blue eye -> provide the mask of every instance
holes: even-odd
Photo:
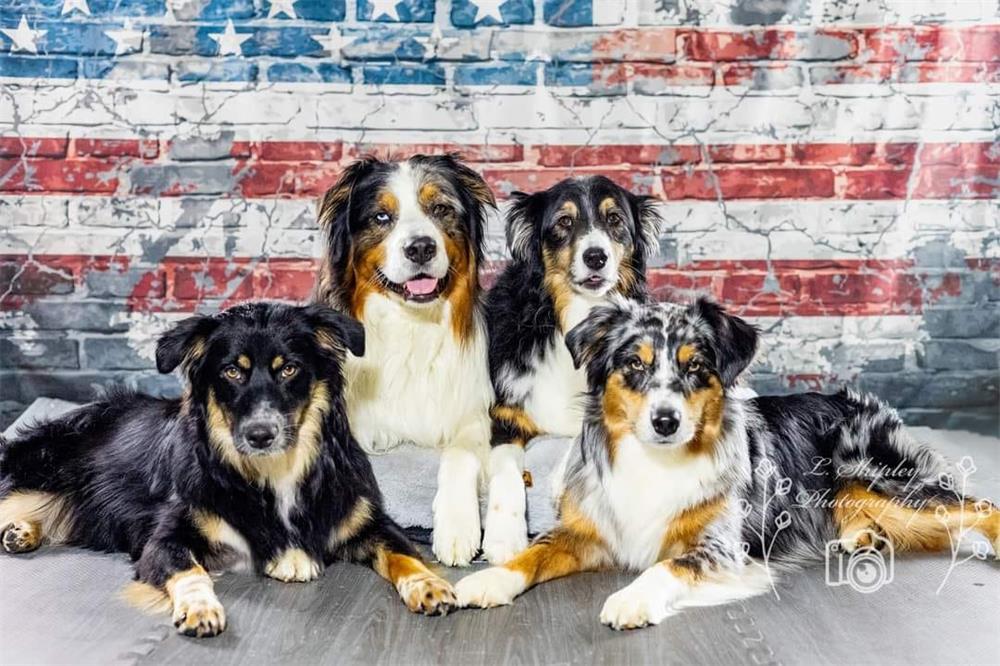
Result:
[[[380,212],[375,215],[375,221],[380,224],[384,225],[390,223],[392,218],[390,214],[384,212]]]

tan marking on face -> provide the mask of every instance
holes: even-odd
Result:
[[[610,375],[606,384],[602,402],[603,420],[609,435],[609,458],[613,464],[617,447],[622,438],[633,432],[635,425],[645,403],[644,395],[628,387],[621,372],[615,372]]]
[[[687,450],[693,454],[700,454],[712,452],[721,432],[722,418],[724,402],[724,391],[718,379],[713,375],[708,378],[708,386],[695,391],[685,398],[686,407],[689,415],[697,424],[695,434],[687,445]]]
[[[684,344],[679,347],[677,351],[677,361],[682,364],[691,360],[697,352],[697,348],[693,345],[689,344]]]
[[[331,547],[344,543],[355,537],[365,527],[371,522],[373,514],[373,508],[371,503],[367,498],[359,497],[347,515],[335,527],[331,540]]]
[[[377,206],[380,211],[390,214],[394,217],[398,216],[400,206],[399,201],[395,194],[387,190],[382,190],[378,195],[376,199]]]
[[[474,335],[474,311],[479,289],[478,270],[473,249],[468,242],[463,242],[447,234],[443,234],[445,250],[449,261],[449,267],[447,276],[448,282],[443,296],[450,305],[452,331],[455,338],[463,345],[469,343]]]
[[[677,557],[696,546],[708,526],[720,516],[727,506],[726,498],[722,495],[704,501],[683,511],[668,522],[665,534],[661,543],[660,558],[671,557]]]
[[[541,431],[532,419],[523,408],[515,406],[499,405],[494,405],[490,410],[491,417],[495,420],[504,422],[511,425],[518,430],[518,437],[512,442],[523,447],[534,437],[542,433]]]
[[[441,189],[436,183],[428,182],[421,185],[418,194],[418,202],[421,207],[425,209],[433,205],[437,200],[441,194]]]
[[[565,201],[560,207],[560,212],[570,217],[575,220],[579,217],[579,210],[577,206],[574,202],[570,201]]]
[[[567,246],[553,252],[547,248],[543,248],[543,264],[545,268],[543,282],[553,302],[554,310],[562,332],[565,333],[567,323],[564,318],[573,295],[573,290],[569,275],[572,259],[572,250]]]
[[[353,275],[353,287],[351,291],[351,305],[352,315],[359,320],[363,320],[364,307],[368,296],[374,293],[385,293],[377,272],[385,261],[387,254],[384,238],[380,243],[369,248],[365,249],[358,248],[352,261]]]
[[[651,342],[647,341],[644,341],[639,344],[636,354],[645,364],[649,365],[653,362],[655,353]]]
[[[603,216],[607,216],[609,212],[619,208],[617,201],[612,197],[605,197],[599,204],[598,208],[600,212]]]
[[[249,357],[245,355],[240,355],[237,359],[237,365],[245,370],[249,370],[252,365],[251,361]]]
[[[272,370],[276,371],[282,367],[285,363],[285,358],[281,355],[276,355],[272,361],[271,366]]]

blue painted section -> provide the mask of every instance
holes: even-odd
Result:
[[[344,56],[359,60],[385,60],[389,61],[408,60],[424,61],[425,49],[415,38],[430,36],[428,31],[409,28],[374,25],[367,30],[342,30],[343,35],[354,38],[344,50]]]
[[[467,86],[517,85],[531,86],[537,83],[537,66],[533,63],[506,63],[490,64],[481,64],[459,65],[455,68],[454,80],[456,85]]]
[[[80,76],[84,78],[97,79],[131,79],[154,80],[168,80],[170,72],[169,66],[163,63],[146,62],[134,60],[93,59],[81,60]]]
[[[350,68],[327,63],[314,64],[310,63],[272,63],[267,70],[267,80],[275,82],[305,82],[328,83],[350,83],[352,79]]]
[[[363,71],[363,83],[376,85],[395,84],[425,84],[442,85],[446,82],[443,68],[438,65],[406,65],[392,65],[364,66]]]
[[[344,20],[346,13],[346,0],[295,0],[293,7],[298,20],[308,20],[334,22]],[[270,0],[264,0],[257,12],[258,18],[267,18],[270,7]],[[292,20],[286,14],[282,13],[276,16],[273,20]]]
[[[546,24],[554,26],[567,27],[589,26],[593,24],[592,0],[546,0],[543,6],[543,17]],[[593,0],[601,2],[619,2],[624,0]]]
[[[244,18],[250,18],[254,16],[255,10],[253,0],[208,0],[199,13],[199,18],[205,20],[233,18],[231,19]]]
[[[534,22],[534,5],[533,0],[509,0],[499,6],[502,21],[498,21],[492,16],[483,18],[477,23],[475,19],[479,12],[474,0],[454,0],[451,12],[451,21],[455,26],[466,28],[499,25],[530,24]]]
[[[212,81],[231,82],[256,81],[258,69],[257,65],[237,58],[227,58],[222,60],[212,61],[188,61],[178,70],[177,79],[184,82]]]
[[[24,57],[16,55],[0,54],[0,76],[9,77],[42,78],[58,78],[75,79],[77,75],[77,63],[75,59],[30,56]]]
[[[163,16],[166,12],[166,0],[88,0],[89,16],[75,9],[65,16],[61,15],[63,0],[0,0],[0,16],[7,18],[12,16],[18,19],[23,14],[29,18],[57,18],[69,21],[108,17],[148,17]]]
[[[545,85],[555,87],[579,87],[586,88],[593,93],[605,95],[609,94],[624,95],[628,89],[624,80],[614,80],[621,77],[616,68],[586,63],[550,63],[545,66]],[[610,83],[602,78],[602,72],[604,77],[613,79]]]
[[[46,32],[35,41],[39,54],[113,55],[115,50],[115,42],[104,34],[104,30],[114,30],[122,28],[117,24],[106,24],[67,22],[34,22],[28,21],[29,25],[32,29]],[[17,28],[20,17],[15,18],[4,16],[0,24],[4,28]],[[11,49],[12,41],[6,34],[0,33],[0,48],[7,50]]]
[[[396,12],[399,18],[399,22],[432,22],[434,17],[434,0],[399,0],[395,5]],[[369,0],[357,0],[357,15],[359,20],[386,22],[397,22],[387,14],[380,13],[378,17],[373,16],[374,3]]]
[[[259,28],[247,31],[253,36],[242,44],[242,54],[247,57],[262,55],[290,57],[311,55],[316,56],[324,55],[322,44],[312,39],[313,35],[325,35],[329,29],[291,27],[281,28]],[[236,26],[237,32],[243,32],[240,27]]]

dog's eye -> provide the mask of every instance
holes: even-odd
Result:
[[[627,358],[626,365],[629,370],[635,372],[641,372],[646,370],[646,364],[638,355],[634,355]]]
[[[280,374],[281,378],[288,379],[294,376],[298,373],[299,369],[297,365],[290,363],[284,365],[281,369]]]
[[[567,216],[562,216],[557,219],[555,225],[558,230],[564,232],[569,231],[572,227],[573,222],[571,218]]]
[[[393,217],[388,213],[380,212],[375,214],[374,218],[375,222],[381,225],[386,225],[390,223]]]
[[[615,228],[620,227],[624,222],[624,221],[620,214],[612,212],[608,215],[607,222],[610,227]]]
[[[240,381],[243,377],[243,373],[240,369],[233,365],[229,365],[224,368],[222,372],[223,376],[227,379],[231,381]]]
[[[692,359],[694,360],[689,361],[686,367],[686,372],[689,374],[694,374],[698,373],[702,369],[702,365],[700,361],[696,359]]]
[[[433,209],[432,212],[434,216],[439,218],[446,217],[451,214],[452,210],[450,206],[443,204],[436,204]]]

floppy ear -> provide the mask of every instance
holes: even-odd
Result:
[[[459,183],[471,199],[472,205],[469,210],[470,220],[470,232],[476,256],[477,261],[482,260],[484,237],[484,225],[488,208],[496,209],[496,200],[489,186],[479,173],[462,163],[458,155],[453,153],[444,157]]]
[[[529,261],[533,255],[537,255],[539,242],[538,233],[539,222],[538,199],[537,195],[516,191],[511,194],[511,203],[506,214],[506,234],[507,244],[513,258],[520,261]]]
[[[637,238],[641,256],[647,258],[659,252],[659,236],[662,225],[662,219],[658,207],[659,200],[651,196],[640,196],[632,195],[633,213],[637,222]]]
[[[584,366],[589,366],[606,353],[609,340],[614,324],[621,319],[624,311],[621,307],[611,304],[593,308],[585,319],[569,331],[565,337],[565,342],[573,360],[574,366],[577,370]]]
[[[337,346],[336,341],[348,350],[356,357],[362,357],[365,352],[365,331],[363,325],[355,319],[330,308],[318,305],[306,306],[307,318],[316,331],[317,338],[321,346]]]
[[[758,336],[756,328],[739,317],[729,314],[719,305],[707,298],[699,298],[693,306],[697,315],[707,322],[713,331],[716,368],[724,386],[730,387],[751,363],[757,350]]]
[[[157,369],[160,373],[167,374],[173,371],[178,365],[194,363],[201,358],[204,353],[204,341],[215,329],[219,323],[214,317],[197,315],[181,321],[173,328],[161,336],[158,342],[155,356]]]
[[[362,178],[368,175],[380,161],[376,157],[366,156],[354,162],[345,169],[338,180],[324,195],[318,208],[318,222],[327,234],[328,245],[326,253],[328,264],[323,267],[322,271],[333,270],[333,281],[338,283],[350,252],[350,221],[349,216],[352,197],[355,188]]]

